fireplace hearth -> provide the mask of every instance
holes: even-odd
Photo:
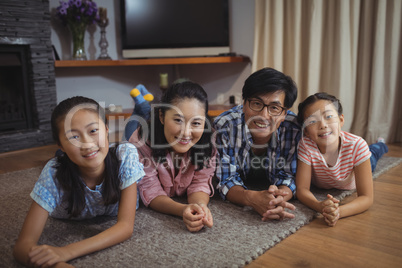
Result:
[[[4,152],[23,149],[45,145],[52,143],[50,124],[50,115],[56,104],[56,95],[54,65],[50,35],[50,22],[49,1],[4,0],[0,1],[0,152]]]
[[[28,46],[14,45],[0,45],[0,133],[8,131],[27,130],[33,128],[31,98],[28,86],[28,71],[27,56]]]

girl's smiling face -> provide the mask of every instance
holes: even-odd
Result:
[[[304,123],[304,134],[315,142],[318,146],[321,152],[324,153],[329,149],[334,149],[338,148],[341,128],[344,123],[344,119],[343,115],[339,115],[335,106],[333,103],[327,100],[318,100],[306,108],[304,115],[305,120]]]
[[[104,160],[109,150],[108,135],[107,137],[108,128],[100,118],[96,111],[85,109],[80,109],[68,113],[64,120],[60,120],[59,125],[60,148],[67,154],[71,161],[78,165],[81,172],[95,171],[96,172],[103,172],[104,168]]]
[[[203,103],[194,98],[193,99],[185,98],[186,99],[181,99],[171,108],[165,111],[165,114],[160,113],[159,117],[161,122],[164,126],[164,134],[167,141],[175,153],[179,154],[183,154],[190,150],[190,148],[198,142],[203,134],[205,123],[205,116],[206,112]]]

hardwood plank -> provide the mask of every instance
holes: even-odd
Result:
[[[46,146],[33,148],[3,153],[0,154],[0,174],[20,170],[26,169],[38,166],[43,166],[50,158],[54,156],[55,152],[59,148],[54,144]]]

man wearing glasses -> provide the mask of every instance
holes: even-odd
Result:
[[[293,80],[288,76],[272,68],[264,68],[250,75],[246,80],[242,90],[243,104],[235,107],[219,115],[213,123],[216,130],[216,146],[219,154],[216,173],[219,182],[217,187],[222,197],[238,205],[251,207],[261,215],[263,220],[294,218],[294,215],[284,208],[295,210],[293,205],[287,202],[295,193],[295,180],[297,157],[297,144],[301,137],[301,131],[296,119],[296,115],[289,110],[292,106],[297,97],[297,88]]]

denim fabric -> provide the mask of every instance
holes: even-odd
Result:
[[[125,134],[124,136],[126,140],[128,140],[136,129],[139,127],[139,122],[132,117],[135,116],[139,116],[145,119],[146,120],[148,120],[150,116],[151,107],[148,101],[144,101],[144,102],[135,105],[132,115],[130,118],[129,122],[126,124],[125,129]]]
[[[382,142],[380,142],[373,144],[369,145],[369,148],[372,154],[370,158],[372,172],[374,172],[375,169],[378,161],[383,155],[384,154],[388,152],[388,148],[386,144]]]

